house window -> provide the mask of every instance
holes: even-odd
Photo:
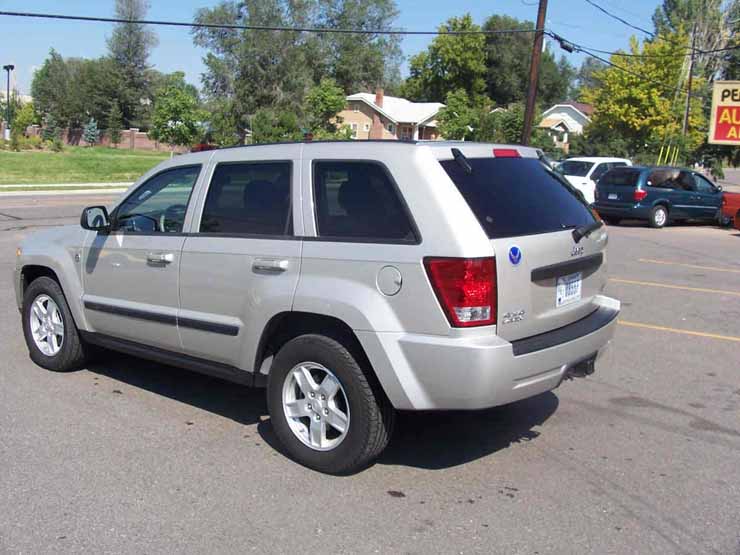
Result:
[[[364,126],[364,130],[365,132],[369,132],[370,128],[370,124],[369,123],[365,123]]]
[[[395,127],[393,123],[388,123],[387,125],[387,129],[391,134],[395,134]]]
[[[357,103],[353,103],[352,108],[353,112],[357,113],[360,111],[359,108],[359,104]]]
[[[351,126],[352,138],[357,138],[358,123],[351,123],[350,128]]]

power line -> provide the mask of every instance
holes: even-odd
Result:
[[[586,2],[610,17],[620,22],[629,27],[646,34],[652,38],[656,37],[654,33],[643,28],[633,24],[617,15],[610,12],[601,6],[597,4],[591,0],[585,0]]]
[[[44,13],[0,11],[1,16],[62,20],[69,21],[100,22],[109,23],[130,23],[160,26],[166,26],[215,29],[265,31],[277,31],[311,33],[345,34],[382,35],[395,35],[399,36],[412,35],[493,35],[544,32],[544,29],[516,29],[456,31],[448,30],[424,31],[391,30],[387,29],[355,29],[273,26],[226,24],[216,24],[192,22],[157,20],[134,20],[119,18],[80,16]]]
[[[684,54],[638,54],[619,51],[610,51],[584,45],[570,41],[555,33],[550,31],[546,31],[547,34],[560,43],[565,42],[577,48],[583,48],[606,55],[630,58],[675,58],[688,57],[692,55],[699,56],[704,56],[723,53],[729,51],[740,49],[740,44],[716,49],[702,50],[695,47],[693,51],[689,48]]]

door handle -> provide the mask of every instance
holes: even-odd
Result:
[[[159,253],[151,252],[147,254],[147,262],[151,264],[165,265],[174,262],[174,253]]]
[[[285,272],[289,267],[289,260],[283,259],[263,259],[259,258],[254,260],[252,267],[253,272],[280,273]]]

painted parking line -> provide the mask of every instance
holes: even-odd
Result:
[[[724,268],[691,264],[668,261],[662,260],[641,258],[637,260],[640,262],[664,265],[670,265],[696,269],[721,272],[736,273],[740,274],[740,269],[736,269]]]
[[[740,342],[740,337],[734,336],[729,336],[717,334],[674,328],[629,321],[619,319],[618,324],[625,326],[674,333],[694,336],[721,340],[735,342]]]
[[[740,297],[740,291],[733,291],[694,287],[674,285],[654,282],[616,278],[609,278],[609,281],[617,283],[632,285],[637,285],[662,288],[677,290],[682,290],[694,292],[709,293],[730,296]]]

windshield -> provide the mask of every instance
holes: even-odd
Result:
[[[590,169],[593,167],[594,163],[585,161],[577,161],[569,160],[561,163],[560,168],[563,174],[573,176],[579,176],[583,177],[587,175]]]
[[[441,165],[455,184],[487,234],[490,239],[545,233],[591,224],[596,221],[592,213],[575,189],[555,172],[536,159],[530,158],[467,158],[473,172],[468,173],[463,166],[454,160],[441,161]]]

